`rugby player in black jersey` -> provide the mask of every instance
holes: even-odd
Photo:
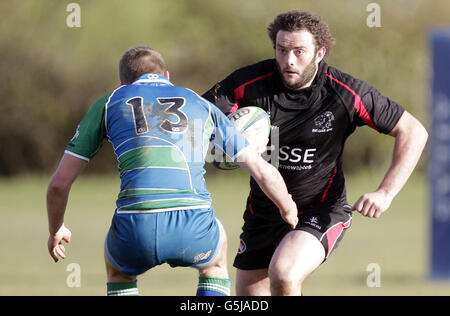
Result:
[[[415,167],[426,143],[428,135],[422,124],[401,106],[383,95],[367,83],[328,65],[323,59],[335,42],[327,26],[319,17],[306,12],[291,11],[277,16],[268,27],[268,32],[274,46],[275,59],[267,60],[236,70],[205,93],[204,97],[214,103],[227,114],[246,106],[259,106],[270,114],[273,131],[278,133],[277,143],[271,136],[271,149],[278,153],[276,161],[271,162],[277,165],[299,210],[299,222],[295,229],[290,228],[281,218],[276,207],[264,194],[253,179],[251,179],[240,246],[233,265],[237,268],[236,295],[302,295],[302,281],[327,258],[342,238],[344,231],[350,226],[353,210],[365,216],[376,218],[388,209],[393,199],[404,185]],[[341,159],[345,140],[359,126],[367,125],[381,133],[395,137],[392,162],[382,182],[374,192],[363,194],[351,207],[346,200],[345,184]]]

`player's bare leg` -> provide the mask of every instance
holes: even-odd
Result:
[[[227,266],[227,241],[225,237],[222,243],[221,248],[219,252],[214,260],[208,264],[203,267],[198,267],[199,275],[199,282],[197,290],[197,296],[229,296],[230,292],[231,280],[230,282]]]
[[[204,277],[229,278],[227,266],[227,241],[225,237],[221,249],[214,260],[206,266],[198,268],[199,276]]]
[[[108,282],[107,283],[107,296],[136,296],[140,294],[137,287],[137,281],[136,276],[125,275],[121,271],[117,269],[110,263],[105,255],[104,257],[105,261],[107,277]]]
[[[268,274],[268,269],[264,269],[246,270],[237,269],[236,280],[236,296],[270,296],[270,282]]]
[[[105,254],[104,258],[106,267],[107,278],[108,282],[116,283],[121,282],[132,282],[136,281],[136,276],[131,276],[123,274],[121,271],[112,266],[111,262],[110,264]]]
[[[322,245],[316,237],[309,233],[304,231],[292,231],[285,236],[277,248],[272,258],[269,268],[270,287],[272,295],[301,295],[302,291],[302,283],[310,273],[312,273],[323,261],[325,257],[325,251]]]

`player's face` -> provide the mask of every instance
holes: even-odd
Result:
[[[278,68],[280,72],[284,85],[290,89],[295,90],[301,89],[310,86],[316,74],[317,70],[318,64],[324,55],[325,49],[323,48],[316,51],[316,48],[312,34],[305,30],[295,31],[296,32],[279,31],[277,34],[275,52],[276,59]]]

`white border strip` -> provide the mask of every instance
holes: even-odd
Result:
[[[68,150],[65,150],[64,153],[68,154],[83,160],[89,162],[90,162],[90,159],[86,157],[80,155],[72,152]]]
[[[149,213],[156,213],[172,211],[184,210],[199,209],[204,209],[211,208],[210,204],[206,205],[201,205],[185,207],[178,207],[172,208],[158,209],[138,210],[126,210],[122,211],[118,210],[115,212],[118,214],[137,214],[144,213],[142,214]]]

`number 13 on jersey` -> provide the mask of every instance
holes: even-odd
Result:
[[[166,117],[159,126],[165,132],[182,134],[186,132],[188,125],[188,116],[181,110],[185,104],[185,99],[181,97],[174,97],[172,98],[156,98],[159,104],[167,107],[163,112]],[[126,104],[131,106],[133,113],[136,134],[139,135],[149,132],[149,129],[145,113],[149,113],[152,111],[145,111],[144,107],[146,106],[150,107],[150,104],[144,104],[143,97],[139,96],[126,100]],[[173,120],[171,116],[175,116],[175,120]]]

